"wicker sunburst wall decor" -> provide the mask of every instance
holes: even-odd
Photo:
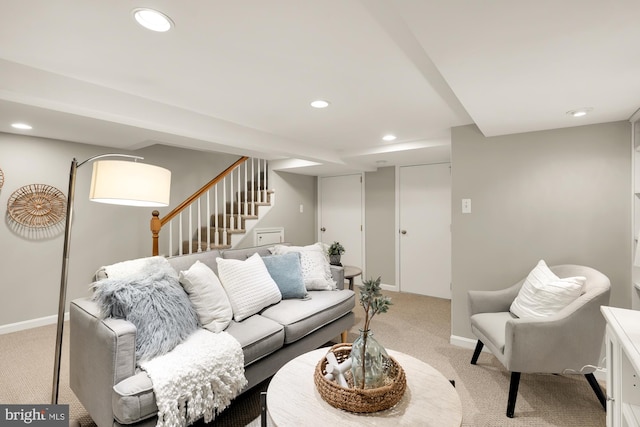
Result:
[[[0,171],[0,190],[3,186],[4,182],[4,174],[1,168]]]
[[[14,221],[24,226],[32,228],[46,228],[57,224],[65,218],[66,206],[66,198],[62,192],[56,188],[45,184],[31,184],[17,189],[9,198],[7,205],[8,214]]]

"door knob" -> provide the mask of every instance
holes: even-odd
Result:
[[[325,226],[324,228],[323,226],[320,230],[323,232],[327,231],[326,230]]]
[[[407,233],[407,231],[405,230],[401,230],[401,234],[406,235]]]

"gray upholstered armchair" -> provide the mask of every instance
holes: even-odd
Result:
[[[600,306],[609,304],[610,281],[604,274],[590,267],[574,265],[560,265],[549,267],[558,277],[583,276],[587,278],[583,294],[556,314],[543,318],[518,318],[510,313],[509,309],[523,284],[525,279],[506,289],[495,291],[469,291],[468,298],[472,333],[479,339],[471,361],[475,366],[484,344],[511,374],[511,378],[507,408],[507,416],[513,418],[518,388],[521,373],[584,374],[602,405],[606,409],[605,397],[593,374],[599,362],[605,330],[605,322],[600,312]]]

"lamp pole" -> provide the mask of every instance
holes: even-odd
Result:
[[[52,394],[52,404],[58,404],[59,386],[60,366],[62,349],[62,341],[66,300],[68,261],[68,255],[69,251],[74,198],[76,177],[76,173],[78,165],[77,160],[74,158],[71,163],[66,211],[65,226],[65,234],[64,241],[60,290],[57,323],[56,342]]]
[[[64,245],[63,250],[58,312],[53,379],[51,400],[53,404],[58,404],[60,371],[65,308],[66,308],[66,298],[70,244],[73,210],[77,169],[86,163],[104,157],[124,157],[136,159],[143,159],[143,157],[123,154],[105,154],[92,157],[80,163],[74,158],[71,162],[66,212]]]

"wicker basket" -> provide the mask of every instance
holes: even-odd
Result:
[[[322,398],[331,405],[337,408],[356,413],[368,413],[381,411],[391,408],[399,402],[404,394],[406,387],[406,379],[404,371],[394,358],[388,358],[387,375],[384,386],[372,389],[365,389],[353,388],[353,379],[351,373],[347,372],[345,376],[350,388],[341,387],[338,383],[325,379],[327,360],[323,357],[316,367],[314,374],[314,382]],[[342,362],[349,358],[351,350],[351,344],[335,344],[329,351],[333,352],[338,362]]]

